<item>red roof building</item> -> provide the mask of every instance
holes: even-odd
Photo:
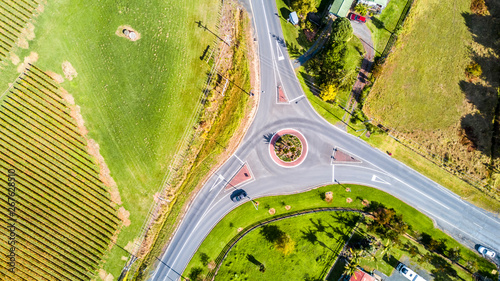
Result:
[[[353,276],[352,275],[349,281],[375,281],[375,278],[372,276],[362,271],[358,270]]]

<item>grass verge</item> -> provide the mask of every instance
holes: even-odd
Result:
[[[211,129],[202,141],[202,146],[184,182],[183,182],[175,201],[171,203],[172,208],[167,215],[165,220],[150,252],[141,262],[142,262],[136,276],[136,280],[144,280],[148,276],[150,268],[161,254],[164,247],[177,225],[179,216],[184,210],[186,204],[214,166],[222,160],[221,159],[230,143],[231,138],[240,126],[244,117],[249,111],[248,95],[239,88],[250,89],[250,80],[249,63],[247,53],[247,36],[250,25],[249,19],[243,16],[239,30],[244,30],[239,35],[238,40],[240,43],[238,47],[234,46],[234,54],[233,63],[230,80],[235,83],[229,84],[224,97],[223,103],[219,109],[219,113]]]
[[[476,260],[479,269],[485,272],[491,272],[495,266],[474,252],[460,244],[438,229],[434,228],[432,220],[415,209],[396,198],[379,190],[369,187],[353,185],[330,185],[299,194],[259,198],[259,210],[255,210],[251,202],[243,204],[224,217],[214,228],[204,241],[190,262],[184,273],[185,276],[189,275],[193,269],[201,268],[200,276],[206,275],[209,271],[208,264],[204,265],[203,260],[213,261],[225,246],[238,232],[238,228],[244,228],[257,221],[268,219],[292,212],[314,208],[331,207],[364,209],[363,200],[382,202],[386,207],[395,209],[398,214],[402,214],[405,221],[416,231],[428,234],[436,240],[442,239],[448,248],[459,248],[464,260]],[[324,200],[326,191],[332,191],[333,198],[329,203]],[[269,212],[269,208],[274,208],[276,212],[271,216]],[[350,204],[348,199],[349,198],[353,199]],[[285,206],[290,206],[289,211]],[[348,186],[349,192],[345,191]]]

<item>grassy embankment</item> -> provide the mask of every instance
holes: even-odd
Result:
[[[153,200],[153,196],[166,172],[184,131],[194,125],[186,121],[191,120],[194,109],[200,101],[201,91],[205,83],[207,67],[205,62],[199,59],[207,45],[213,43],[213,36],[196,25],[195,21],[202,21],[204,25],[215,26],[216,13],[207,13],[218,8],[218,1],[144,1],[96,2],[63,0],[44,4],[44,10],[34,23],[34,38],[27,49],[14,48],[14,52],[23,60],[30,52],[36,52],[39,58],[36,66],[62,74],[61,63],[66,60],[70,62],[78,74],[72,81],[65,80],[61,85],[73,96],[80,107],[90,138],[96,140],[118,186],[124,208],[130,212],[131,225],[122,229],[116,243],[124,248],[138,233]],[[113,247],[103,268],[117,278],[125,261],[120,258],[129,255],[118,247]],[[4,91],[17,75],[16,66],[7,61],[0,75],[0,92]],[[120,25],[129,25],[140,34],[140,39],[132,42],[115,34]]]
[[[163,225],[154,245],[148,256],[143,260],[137,280],[142,280],[147,277],[150,264],[154,264],[156,257],[160,256],[162,250],[165,244],[177,225],[177,218],[196,189],[214,166],[221,161],[221,156],[224,157],[224,153],[229,144],[231,138],[241,125],[243,118],[249,113],[249,96],[239,88],[250,89],[249,55],[246,53],[249,51],[248,44],[251,44],[248,37],[250,25],[249,19],[244,15],[239,23],[237,38],[239,46],[232,45],[234,53],[229,77],[233,83],[229,84],[217,117],[211,129],[202,141],[202,146],[181,188],[177,198]]]
[[[480,185],[492,181],[495,177],[495,168],[489,170],[490,165],[496,166],[496,157],[493,124],[494,113],[497,100],[496,88],[499,84],[494,63],[496,59],[489,54],[493,51],[487,42],[495,39],[494,29],[486,28],[489,18],[470,15],[470,0],[463,0],[443,3],[442,1],[427,0],[416,2],[392,53],[389,57],[380,76],[373,87],[364,108],[369,117],[373,117],[385,125],[398,131],[398,137],[413,142],[413,146],[428,155],[432,154],[436,156],[434,161],[448,166],[451,172],[458,175],[463,174],[482,181]],[[473,203],[488,210],[496,212],[500,212],[500,202],[460,180],[417,154],[387,138],[382,142],[380,138],[369,142],[385,150],[395,151],[394,156]],[[480,64],[485,74],[481,77],[471,79],[466,76],[465,69],[472,59]]]
[[[202,262],[206,260],[212,261],[218,256],[220,252],[233,237],[238,234],[238,228],[244,228],[258,221],[275,217],[292,212],[314,208],[331,207],[363,209],[362,199],[366,199],[370,202],[381,202],[388,208],[394,208],[398,214],[403,215],[404,221],[410,225],[413,231],[429,234],[433,238],[437,240],[442,239],[447,247],[460,249],[463,260],[473,260],[477,261],[479,269],[485,272],[490,272],[496,267],[487,261],[476,253],[466,248],[438,229],[434,228],[433,221],[412,207],[390,195],[379,190],[363,186],[349,185],[330,185],[299,194],[258,198],[260,209],[256,211],[251,202],[247,202],[230,213],[219,222],[203,242],[186,269],[183,275],[187,276],[194,270],[198,272],[201,268],[200,276],[207,274],[209,264]],[[326,191],[333,191],[333,199],[330,204],[324,200]],[[273,216],[268,212],[270,208],[274,208],[276,212]],[[394,255],[398,260],[401,256],[395,251]],[[291,208],[288,212],[285,208],[288,204]],[[348,203],[346,198],[352,198],[352,202]],[[205,254],[209,258],[202,258]],[[456,271],[460,270],[455,265]],[[284,266],[282,270],[288,270]],[[348,186],[350,191],[346,192]]]

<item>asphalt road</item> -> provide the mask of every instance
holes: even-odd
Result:
[[[500,251],[500,220],[497,215],[487,212],[464,201],[453,193],[378,150],[371,147],[363,141],[338,129],[327,122],[317,114],[306,99],[295,75],[285,47],[281,42],[283,38],[274,0],[251,0],[251,10],[257,34],[261,69],[261,87],[266,92],[261,95],[259,108],[254,120],[238,150],[228,160],[208,181],[193,201],[163,256],[149,280],[178,280],[187,265],[201,243],[218,221],[238,205],[229,200],[232,190],[226,191],[224,187],[243,164],[247,163],[252,171],[255,180],[246,184],[243,188],[251,198],[280,194],[290,194],[308,190],[315,187],[336,182],[361,184],[377,188],[395,196],[424,213],[434,220],[437,226],[467,246],[473,248],[478,243]],[[284,128],[292,128],[301,132],[306,138],[309,148],[307,156],[302,164],[293,168],[280,167],[273,162],[269,154],[266,136]],[[361,161],[360,163],[331,164],[331,156],[334,148],[342,149]],[[277,85],[281,84],[291,104],[276,104]]]

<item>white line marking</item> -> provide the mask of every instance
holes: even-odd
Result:
[[[234,156],[234,157],[238,159],[242,164],[245,164],[245,162],[240,159],[235,153]]]
[[[483,227],[480,225],[474,222],[472,223],[474,224],[480,228],[482,229]]]
[[[219,175],[217,179],[209,191],[211,192],[217,185],[225,180],[225,178],[221,175]]]
[[[305,97],[306,96],[302,95],[288,102],[291,103],[292,103],[297,100],[305,98]]]
[[[332,183],[336,182],[335,181],[335,174],[334,169],[335,165],[332,165]]]
[[[279,61],[284,60],[284,56],[282,52],[278,42],[276,42],[277,47],[278,59]]]
[[[391,184],[386,181],[384,181],[384,180],[380,178],[375,175],[373,175],[371,180],[375,182],[386,184],[391,185]]]

